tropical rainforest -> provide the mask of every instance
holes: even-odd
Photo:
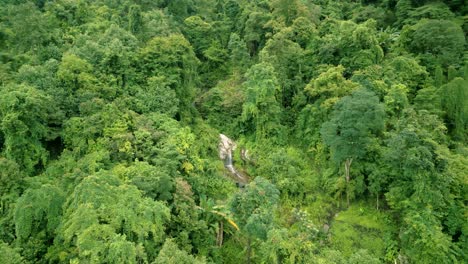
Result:
[[[105,263],[290,263],[351,264],[468,263],[468,89],[468,4],[462,0],[51,0],[0,0],[0,263]],[[229,149],[223,155],[221,138],[228,142]]]

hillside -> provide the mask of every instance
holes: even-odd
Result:
[[[174,263],[304,263],[308,264],[439,263],[468,263],[468,45],[468,6],[464,0],[45,0],[0,0],[0,263]]]

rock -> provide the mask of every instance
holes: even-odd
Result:
[[[219,146],[219,157],[223,160],[224,160],[228,159],[232,161],[232,151],[236,149],[237,145],[236,146],[235,142],[230,139],[225,135],[224,134],[220,134],[220,142],[218,148]]]
[[[328,233],[330,228],[331,227],[327,224],[324,224],[322,228],[322,229],[324,233]]]

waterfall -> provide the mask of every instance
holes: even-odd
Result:
[[[247,181],[246,177],[235,168],[233,164],[232,152],[236,149],[237,146],[234,141],[233,141],[229,138],[223,134],[220,134],[219,153],[220,158],[224,161],[224,166],[230,173],[233,179],[238,183],[246,183]]]

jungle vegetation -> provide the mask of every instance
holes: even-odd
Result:
[[[466,37],[468,30],[468,6],[464,0],[33,0],[0,0],[0,263],[234,263],[315,263],[319,264],[428,263],[466,263],[468,259],[468,57]],[[246,186],[237,185],[218,156],[219,133],[226,135],[238,144],[233,156],[234,166],[250,179]]]

